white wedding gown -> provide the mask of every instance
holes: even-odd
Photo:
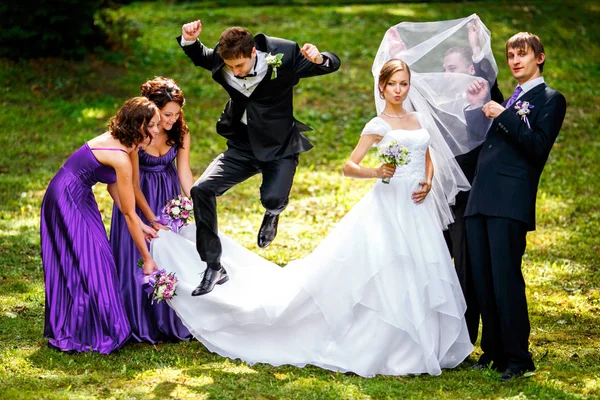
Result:
[[[194,336],[211,351],[233,359],[238,358],[248,363],[266,363],[276,366],[286,364],[300,366],[310,364],[334,371],[350,371],[362,376],[420,374],[440,375],[442,368],[454,368],[472,352],[464,318],[465,302],[444,239],[433,201],[429,196],[419,205],[412,203],[411,196],[424,176],[426,151],[430,134],[424,129],[409,131],[389,129],[379,145],[395,140],[410,149],[411,162],[397,169],[389,185],[378,180],[371,191],[356,204],[312,253],[283,267],[264,259],[222,234],[223,254],[221,261],[231,279],[207,295],[192,297],[191,292],[200,281],[205,266],[195,250],[195,226],[187,226],[178,234],[164,230],[152,243],[152,255],[160,268],[175,272],[179,280],[177,295],[169,302]]]

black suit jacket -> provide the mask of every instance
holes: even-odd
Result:
[[[293,115],[293,88],[301,78],[328,74],[340,69],[340,60],[336,55],[326,52],[321,53],[329,60],[327,65],[318,65],[311,62],[303,56],[297,43],[288,40],[257,34],[254,38],[256,49],[272,54],[283,53],[282,65],[277,68],[277,78],[271,79],[272,68],[269,66],[265,77],[250,96],[246,97],[227,83],[221,71],[225,64],[217,52],[218,46],[213,49],[208,48],[198,41],[194,44],[181,47],[195,65],[211,71],[213,79],[220,84],[229,93],[230,98],[216,125],[217,132],[225,138],[235,139],[239,132],[236,128],[245,110],[247,114],[247,127],[249,143],[256,158],[262,161],[271,161],[311,149],[312,145],[300,132],[312,129],[296,120]],[[181,36],[176,40],[181,44]]]
[[[524,222],[529,230],[535,230],[535,207],[539,179],[553,145],[562,125],[566,111],[566,101],[563,95],[543,82],[523,95],[519,100],[529,102],[533,107],[527,117],[531,128],[517,115],[513,104],[501,113],[494,121],[480,152],[474,179],[466,210],[465,216],[480,215],[508,218]]]

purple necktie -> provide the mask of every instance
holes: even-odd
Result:
[[[519,85],[518,85],[506,104],[505,108],[509,108],[510,106],[514,104],[518,97],[521,93],[523,90],[521,86]]]

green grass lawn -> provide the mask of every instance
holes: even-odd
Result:
[[[594,1],[558,1],[356,5],[310,6],[212,7],[191,2],[134,3],[116,12],[142,33],[130,39],[127,51],[114,53],[107,50],[78,62],[49,59],[14,62],[0,60],[0,127],[0,398],[50,399],[109,398],[129,399],[168,398],[227,399],[384,399],[437,398],[577,399],[600,397],[600,237],[599,191],[600,155],[599,124],[600,41],[597,26],[600,8]],[[545,79],[568,98],[567,118],[542,176],[538,198],[538,230],[530,234],[524,264],[532,326],[531,347],[538,370],[533,377],[502,384],[497,373],[459,368],[445,371],[440,377],[381,377],[366,379],[348,374],[338,374],[315,368],[252,366],[213,355],[197,342],[159,345],[132,344],[109,356],[94,354],[69,355],[49,350],[42,336],[44,296],[43,277],[39,252],[39,210],[45,187],[65,159],[85,141],[103,132],[108,119],[125,99],[138,94],[140,84],[156,75],[173,77],[187,95],[186,117],[192,133],[192,168],[196,177],[226,145],[213,128],[227,97],[206,71],[195,68],[174,42],[183,23],[200,18],[204,23],[203,41],[213,45],[223,29],[232,25],[243,25],[252,31],[318,45],[319,49],[335,52],[342,59],[342,68],[336,74],[304,80],[296,88],[296,117],[316,129],[308,134],[316,148],[301,156],[290,205],[282,216],[278,239],[265,251],[256,247],[255,238],[263,213],[258,196],[258,176],[234,188],[219,200],[220,229],[262,256],[281,264],[309,253],[374,182],[342,178],[341,167],[357,141],[363,125],[373,116],[371,63],[385,29],[401,21],[428,21],[461,18],[477,12],[493,34],[493,49],[500,68],[499,83],[506,97],[515,85],[504,62],[503,43],[514,33],[524,30],[540,35],[546,47]],[[102,184],[95,189],[107,228],[112,204]]]

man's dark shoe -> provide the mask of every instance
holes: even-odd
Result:
[[[484,370],[492,366],[492,364],[491,362],[487,363],[481,362],[479,361],[475,363],[471,366],[472,371],[473,370]]]
[[[506,382],[511,380],[522,376],[527,372],[531,372],[535,370],[536,369],[523,368],[514,370],[509,368],[502,374],[501,379],[502,382]]]
[[[226,270],[222,266],[218,269],[207,268],[205,272],[204,276],[200,284],[194,290],[191,295],[194,296],[198,296],[206,294],[212,291],[217,284],[223,284],[229,280]]]
[[[260,229],[258,234],[257,243],[260,248],[265,248],[271,244],[275,237],[277,233],[279,215],[274,215],[267,211],[264,216]]]
[[[496,364],[487,354],[483,354],[476,363],[474,363],[471,367],[472,370],[484,370],[490,368],[494,368],[492,369],[498,370],[498,366]],[[506,368],[502,369],[503,370]]]
[[[526,373],[535,371],[535,366],[533,364],[529,365],[513,368],[515,367],[511,368],[510,367],[505,370],[501,377],[501,382],[506,382],[517,378],[522,376]]]

